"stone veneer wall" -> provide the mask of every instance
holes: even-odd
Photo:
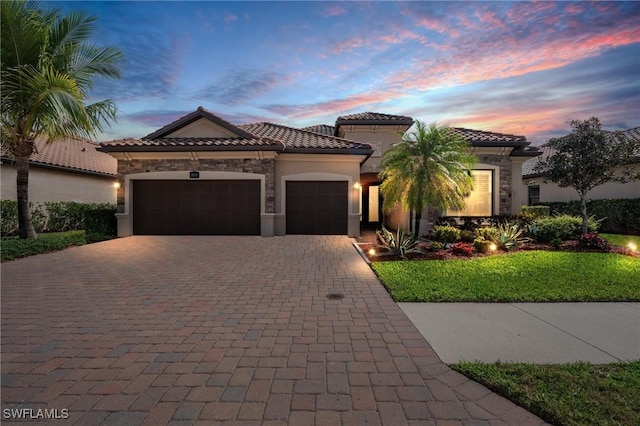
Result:
[[[265,213],[275,213],[275,159],[226,159],[222,160],[214,159],[189,160],[183,159],[168,159],[166,160],[118,160],[118,178],[120,185],[117,196],[118,212],[124,213],[125,188],[124,181],[126,175],[140,173],[170,171],[215,171],[232,172],[253,173],[265,175]]]
[[[499,188],[499,215],[511,215],[512,195],[512,164],[509,154],[501,155],[488,155],[476,154],[479,163],[494,165],[499,166],[500,170],[500,180],[498,184]]]

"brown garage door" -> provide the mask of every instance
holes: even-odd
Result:
[[[348,231],[348,183],[344,181],[288,181],[286,187],[286,234],[306,234],[345,235]]]
[[[260,235],[260,180],[208,180],[200,181],[170,180],[134,180],[133,185],[133,233],[140,235]]]

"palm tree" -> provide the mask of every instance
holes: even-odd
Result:
[[[96,77],[120,78],[120,72],[117,64],[123,55],[116,48],[101,48],[88,41],[93,29],[94,17],[75,12],[62,16],[60,10],[40,10],[38,2],[12,1],[1,1],[1,11],[1,139],[3,151],[13,156],[16,162],[19,229],[20,238],[36,238],[31,221],[28,198],[29,158],[36,149],[36,137],[46,138],[47,144],[63,137],[94,137],[104,130],[102,126],[116,120],[116,106],[110,99],[85,105]]]
[[[469,152],[469,146],[467,142],[453,133],[449,127],[434,123],[428,126],[416,120],[416,131],[409,133],[405,133],[401,142],[394,145],[384,153],[381,163],[382,171],[378,174],[382,182],[380,187],[383,197],[383,210],[388,211],[399,205],[406,211],[415,210],[414,225],[414,236],[419,237],[419,224],[425,207],[432,206],[441,210],[450,209],[462,209],[464,205],[464,197],[472,190],[472,181],[470,171],[477,159]]]

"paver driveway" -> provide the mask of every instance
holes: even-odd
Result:
[[[61,424],[159,424],[228,421],[301,425],[438,423],[447,419],[472,424],[540,424],[541,420],[445,366],[390,297],[346,237],[310,236],[267,237],[129,237],[2,264],[2,395],[3,421],[7,421],[7,408],[68,409],[69,418]],[[327,293],[342,292],[343,300],[329,300]]]

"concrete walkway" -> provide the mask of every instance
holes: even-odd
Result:
[[[562,363],[580,361],[596,363],[606,363],[640,359],[640,303],[553,303],[543,304],[527,303],[493,304],[458,303],[401,303],[400,306],[443,361],[448,364],[466,360],[479,360],[485,362],[507,361],[537,363]]]
[[[399,307],[394,303],[347,237],[291,236],[270,238],[252,237],[131,237],[94,244],[2,264],[2,413],[7,409],[29,409],[68,410],[69,419],[60,420],[59,424],[95,425],[230,424],[306,425],[503,424],[542,424],[540,419],[445,366]],[[344,298],[326,298],[331,293],[341,293]]]

